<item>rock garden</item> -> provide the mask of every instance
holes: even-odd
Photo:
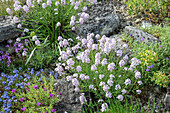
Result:
[[[169,17],[170,5],[168,0],[120,0],[118,1],[82,0],[20,0],[8,1],[2,0],[0,10],[0,113],[91,113],[170,113],[170,36]]]

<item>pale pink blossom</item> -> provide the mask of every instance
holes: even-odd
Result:
[[[92,65],[91,68],[92,71],[97,70],[97,67],[94,65]]]
[[[109,86],[108,85],[104,85],[103,87],[103,91],[108,91],[109,90]]]
[[[115,86],[115,90],[121,89],[121,86],[119,84]]]
[[[103,103],[101,107],[101,112],[103,112],[108,111],[108,107],[107,103]]]
[[[25,6],[24,4],[23,9],[27,14],[29,11],[29,7],[26,5]]]
[[[86,99],[83,92],[80,97],[79,98],[79,99],[82,105],[83,104],[88,101]]]
[[[111,98],[112,97],[112,93],[108,92],[106,92],[106,97]]]
[[[136,90],[136,91],[139,95],[141,92],[141,90]]]
[[[9,8],[6,9],[6,10],[9,15],[12,15],[13,13],[11,9]]]
[[[130,79],[126,79],[124,83],[126,84],[124,85],[130,85],[131,84],[131,80]]]
[[[103,76],[105,75],[101,74],[99,75],[99,79],[101,79],[105,77]]]
[[[121,95],[119,95],[115,98],[118,98],[121,102],[123,100],[123,96]]]
[[[102,65],[103,66],[107,64],[107,60],[108,59],[104,58],[101,63]]]
[[[85,78],[85,75],[84,74],[80,74],[80,77],[78,77],[82,80],[86,79]]]
[[[127,92],[124,88],[122,91],[121,91],[123,95]]]
[[[108,66],[108,70],[110,71],[114,70],[115,63],[114,65],[114,63],[110,63]]]

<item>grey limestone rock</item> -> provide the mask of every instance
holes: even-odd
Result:
[[[74,91],[74,87],[75,88],[72,83],[73,82],[67,81],[64,79],[59,79],[54,85],[54,90],[58,96],[58,93],[62,93],[61,97],[60,95],[59,98],[61,100],[60,102],[55,104],[54,108],[56,109],[57,113],[65,113],[65,112],[69,113],[73,113],[75,111],[79,113],[81,113],[82,107],[84,106],[80,103],[79,99],[80,95],[79,93]]]
[[[159,39],[150,34],[146,32],[144,32],[144,31],[132,26],[126,26],[125,28],[125,32],[130,35],[136,40],[138,41],[136,42],[141,42],[141,38],[144,38],[144,42],[146,43],[149,42],[153,42],[153,44],[160,42]]]
[[[80,35],[86,36],[89,33],[100,34],[108,36],[111,36],[113,34],[117,34],[121,27],[121,17],[117,14],[114,11],[113,4],[106,4],[99,2],[97,3],[92,5],[88,7],[87,11],[85,12],[89,14],[89,18],[83,24],[76,27],[76,33]]]
[[[167,93],[164,99],[164,103],[168,112],[169,113],[170,111],[170,83],[169,86],[167,88]]]
[[[18,37],[20,33],[16,28],[16,24],[12,21],[12,17],[10,16],[0,16],[0,42],[2,42],[2,41]]]

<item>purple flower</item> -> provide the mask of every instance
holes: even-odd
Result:
[[[16,90],[16,88],[11,91],[13,92],[17,91]]]
[[[6,47],[9,47],[9,45],[6,45]]]
[[[166,60],[169,60],[168,56],[167,58],[166,56]]]
[[[55,112],[56,110],[57,109],[52,109],[52,112]]]
[[[30,82],[29,82],[25,85],[30,85]]]
[[[35,84],[34,89],[38,89],[38,86],[36,85]]]
[[[161,44],[159,47],[162,48]]]
[[[19,99],[21,100],[19,101],[23,102],[24,97],[23,97]]]
[[[146,69],[147,72],[151,70],[150,69]]]
[[[153,63],[152,66],[148,66],[148,68],[153,68]]]
[[[25,43],[29,43],[29,40],[27,39],[25,39]]]
[[[62,95],[62,93],[59,93],[59,95]]]
[[[39,107],[41,103],[39,102],[37,104]]]
[[[54,95],[52,94],[48,95],[51,97]]]
[[[23,107],[22,110],[25,111],[26,109],[26,107]]]
[[[142,36],[141,41],[144,41],[144,38]]]

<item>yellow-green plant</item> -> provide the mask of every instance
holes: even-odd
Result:
[[[170,73],[167,77],[167,75],[164,75],[166,74],[160,71],[158,71],[154,73],[153,77],[151,77],[151,81],[152,81],[156,84],[162,87],[168,87],[168,83],[170,83],[170,78],[169,80],[170,76]]]
[[[140,57],[141,63],[143,66],[147,66],[152,65],[153,62],[158,60],[158,56],[157,53],[153,52],[155,51],[147,50],[143,51],[145,52],[141,52],[139,53]]]
[[[125,0],[124,1],[128,7],[128,13],[131,15],[138,15],[142,13],[146,14],[148,16],[144,18],[147,19],[145,20],[149,19],[152,21],[150,22],[156,23],[163,20],[164,18],[168,16],[168,8],[169,4],[168,0],[128,0],[128,2],[125,2]]]

